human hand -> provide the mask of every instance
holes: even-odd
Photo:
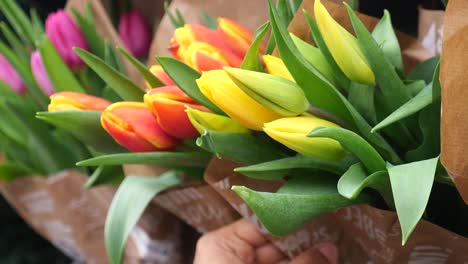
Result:
[[[290,260],[280,251],[262,234],[257,229],[252,223],[245,219],[241,220],[219,229],[208,233],[202,236],[198,241],[196,250],[194,264],[214,263],[219,264],[246,264],[255,263],[262,264],[285,263]],[[300,255],[291,261],[290,264],[303,264],[307,263],[314,264],[333,264],[337,263],[338,257],[337,247],[330,243],[324,243],[315,246]]]

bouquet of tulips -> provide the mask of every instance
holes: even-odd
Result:
[[[139,69],[154,89],[129,99],[142,101],[143,96],[145,104],[136,102],[116,103],[105,110],[101,118],[102,125],[120,144],[132,151],[151,153],[134,153],[98,157],[81,163],[85,165],[138,163],[157,164],[197,176],[196,167],[204,169],[211,154],[215,156],[208,168],[219,159],[236,161],[235,172],[281,187],[274,192],[264,192],[245,186],[235,186],[231,189],[245,201],[268,231],[275,236],[284,236],[301,227],[314,217],[338,210],[355,204],[365,204],[396,211],[400,225],[402,244],[411,243],[411,236],[423,215],[428,220],[438,221],[437,204],[428,201],[439,198],[443,189],[451,191],[454,206],[450,212],[458,222],[467,208],[456,194],[452,181],[439,162],[440,134],[434,127],[440,127],[440,90],[438,58],[433,58],[419,65],[408,74],[404,68],[398,37],[404,38],[393,30],[389,13],[385,14],[370,32],[349,5],[344,9],[327,2],[327,6],[349,15],[356,37],[332,18],[326,7],[319,0],[313,3],[313,18],[308,11],[302,18],[307,21],[315,46],[309,44],[288,31],[286,26],[296,9],[281,1],[277,6],[269,4],[270,22],[263,25],[253,34],[228,19],[218,18],[218,30],[214,31],[199,25],[187,24],[176,29],[169,48],[176,58],[158,57],[159,66],[152,67],[158,81],[144,69]],[[118,216],[134,220],[138,210],[129,210],[131,195],[138,195],[143,208],[155,194],[181,183],[180,178],[166,176],[150,180],[146,179],[137,184],[129,178],[124,181],[108,215],[108,225]],[[120,252],[112,245],[108,246],[110,257],[118,263]],[[92,55],[79,51],[79,55],[92,67]],[[263,39],[271,26],[272,38],[268,42]],[[281,58],[269,54],[275,45]],[[452,229],[463,234],[463,226],[454,225]],[[125,83],[125,92],[138,91]],[[121,248],[125,236],[118,239]],[[424,221],[424,228],[433,227]]]

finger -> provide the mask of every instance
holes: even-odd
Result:
[[[265,236],[259,231],[257,227],[248,220],[246,219],[241,219],[233,224],[232,228],[229,230],[232,230],[235,237],[237,237],[253,247],[256,248],[260,247],[264,245],[269,242]]]
[[[305,264],[309,263],[318,264],[336,264],[338,261],[338,252],[337,248],[334,244],[328,243],[322,243],[315,246],[304,252],[290,262],[290,264]]]
[[[277,247],[270,243],[264,245],[260,247],[256,250],[256,263],[260,264],[264,264],[277,263],[281,260],[285,258],[285,256]]]

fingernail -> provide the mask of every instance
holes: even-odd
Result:
[[[330,243],[323,243],[315,246],[315,247],[329,262],[333,264],[338,263],[338,250],[336,246],[334,244]]]

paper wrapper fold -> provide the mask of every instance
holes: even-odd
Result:
[[[199,232],[203,233],[220,228],[240,218],[240,215],[208,184],[192,180],[187,176],[184,184],[180,186],[172,188],[158,195],[154,198],[153,203],[167,210],[192,227]],[[163,173],[164,169],[156,166],[138,165],[126,165],[125,168],[126,175],[141,175],[145,176],[156,177]]]
[[[401,247],[401,234],[397,216],[395,212],[381,210],[365,205],[340,209],[335,212],[323,215],[307,223],[300,229],[284,237],[276,237],[267,235],[272,242],[287,256],[291,258],[306,250],[315,244],[323,242],[333,242],[338,246],[340,255],[340,263],[465,263],[468,259],[466,252],[468,248],[468,239],[425,221],[421,221],[406,246]],[[208,166],[204,179],[229,202],[241,215],[257,225],[260,231],[268,234],[255,215],[241,199],[230,188],[235,185],[241,185],[259,191],[274,192],[285,182],[281,181],[269,181],[252,179],[232,171],[239,165],[227,160],[214,158]]]
[[[419,5],[418,11],[419,15],[418,28],[418,39],[421,44],[429,51],[431,55],[435,56],[441,54],[443,34],[443,26],[444,10],[436,10],[426,9]]]
[[[464,201],[468,204],[468,109],[468,29],[468,2],[463,0],[450,0],[446,12],[444,20],[444,32],[440,70],[440,78],[442,89],[441,134],[441,161],[453,180]]]
[[[77,263],[92,263],[101,264],[108,263],[104,241],[104,225],[108,209],[115,191],[113,187],[98,187],[86,190],[83,187],[88,177],[79,172],[71,170],[61,172],[46,178],[35,176],[26,176],[0,186],[1,193],[11,205],[33,229],[62,251]],[[145,212],[137,226],[132,232],[125,253],[125,263],[181,263],[180,244],[180,225],[176,218],[160,208],[151,205]]]

